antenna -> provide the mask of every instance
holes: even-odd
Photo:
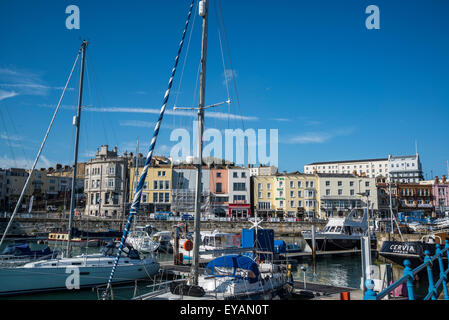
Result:
[[[415,152],[417,156],[418,154],[418,143],[416,139],[415,140]]]

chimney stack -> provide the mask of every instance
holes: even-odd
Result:
[[[445,183],[443,184],[447,183],[446,180],[446,175],[442,175],[442,183]]]
[[[435,184],[439,184],[439,177],[437,176],[435,176],[435,181],[434,182]]]

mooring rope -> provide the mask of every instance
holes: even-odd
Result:
[[[174,69],[172,69],[172,73],[168,83],[168,90],[165,92],[163,104],[161,108],[159,118],[156,124],[144,167],[140,177],[140,179],[136,189],[126,225],[124,230],[113,266],[111,272],[107,285],[107,287],[103,295],[103,300],[107,297],[114,275],[117,265],[119,261],[122,249],[127,237],[134,215],[137,211],[140,204],[141,196],[147,172],[151,164],[154,149],[162,120],[169,97],[180,56],[187,31],[195,0],[192,0],[186,22],[181,41],[180,41],[177,55],[175,59]]]

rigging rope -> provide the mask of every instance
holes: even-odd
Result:
[[[30,181],[33,175],[33,172],[36,166],[40,156],[42,152],[51,129],[56,116],[58,112],[64,96],[67,88],[78,60],[82,49],[80,48],[72,68],[68,79],[66,83],[55,111],[52,118],[44,138],[34,162],[21,193],[13,213],[4,232],[1,240],[0,241],[0,248],[9,229],[22,201],[24,195]]]
[[[155,146],[160,127],[168,101],[173,82],[183,45],[185,37],[194,5],[195,0],[192,0],[180,43],[171,76],[168,83],[168,90],[165,92],[163,104],[161,108],[159,118],[156,124],[151,142],[143,170],[141,174],[139,182],[134,195],[133,203],[132,203],[128,218],[120,243],[107,285],[107,287],[103,295],[103,300],[107,297],[114,275],[117,265],[119,261],[122,249],[127,237],[134,215],[137,211],[140,204],[141,196],[148,169],[150,167]]]

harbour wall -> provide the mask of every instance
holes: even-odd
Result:
[[[62,231],[66,231],[68,227],[68,219],[62,218],[15,218],[8,232],[8,236],[36,236],[50,232],[59,229]],[[280,236],[295,237],[299,236],[302,230],[310,230],[313,224],[317,230],[321,229],[325,226],[325,222],[316,222],[301,221],[297,222],[264,222],[259,225],[263,228],[274,229],[275,236],[280,237]],[[125,223],[122,219],[110,219],[80,218],[78,217],[74,219],[74,227],[82,230],[97,231],[106,231],[110,229],[121,230]],[[239,233],[242,229],[253,227],[252,223],[247,221],[218,221],[209,220],[201,222],[201,230],[218,230],[224,232]],[[169,221],[144,219],[140,219],[135,223],[138,225],[144,225],[149,224],[160,230],[172,230],[174,226],[178,224],[178,221]],[[10,219],[1,217],[0,220],[0,234],[3,234]],[[181,221],[186,224],[189,231],[193,231],[194,227],[193,221]]]

